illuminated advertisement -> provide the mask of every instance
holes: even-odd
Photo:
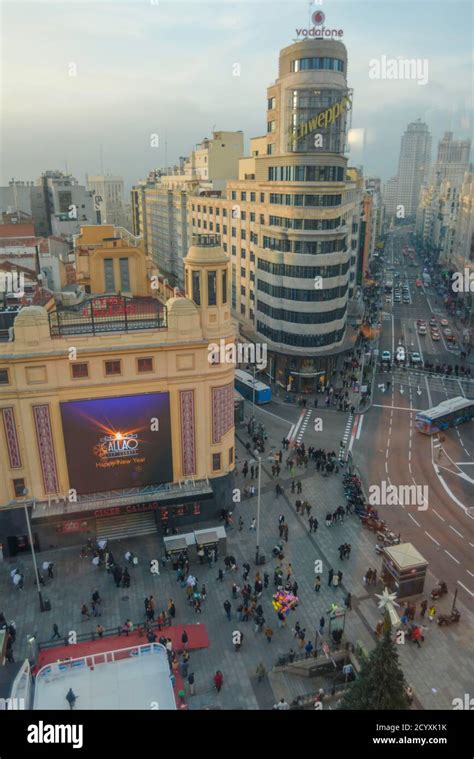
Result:
[[[347,92],[342,98],[339,90],[328,89],[317,91],[303,90],[299,89],[289,94],[291,99],[289,104],[291,116],[289,131],[290,149],[313,150],[319,148],[324,151],[342,153],[344,149],[346,126],[346,118],[343,118],[345,113],[351,109],[351,93]],[[313,134],[316,131],[320,132],[320,141],[316,141]],[[322,106],[325,110],[319,111]]]
[[[173,480],[169,394],[165,392],[100,399],[66,402],[60,405],[69,476],[71,488],[82,494],[161,484]]]

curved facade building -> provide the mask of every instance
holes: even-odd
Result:
[[[354,285],[360,200],[356,172],[349,177],[345,153],[352,94],[347,85],[347,55],[345,45],[336,41],[303,40],[283,49],[280,54],[278,79],[267,91],[267,128],[265,136],[251,139],[251,156],[240,161],[239,180],[227,183],[227,199],[192,198],[192,214],[195,231],[220,232],[232,261],[233,309],[240,321],[242,333],[251,340],[267,343],[271,378],[298,391],[311,390],[333,369],[337,353],[347,347],[348,304]]]

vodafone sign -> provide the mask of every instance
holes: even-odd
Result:
[[[311,19],[314,26],[309,29],[296,29],[296,33],[298,37],[309,37],[320,38],[324,37],[339,38],[343,36],[343,29],[329,29],[323,26],[325,19],[325,14],[319,10],[313,13]]]

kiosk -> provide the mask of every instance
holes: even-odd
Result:
[[[405,543],[384,548],[381,578],[385,585],[400,598],[416,595],[423,593],[428,563],[411,543]]]

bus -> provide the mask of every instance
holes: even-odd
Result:
[[[437,406],[426,411],[417,413],[415,424],[417,430],[425,434],[431,435],[458,425],[464,422],[472,420],[474,416],[474,400],[467,399],[463,397],[460,396],[444,401]]]
[[[244,422],[244,398],[241,393],[234,389],[234,421],[235,427]]]
[[[242,370],[237,369],[235,372],[235,389],[245,398],[251,401],[255,400],[255,404],[263,404],[271,401],[271,388],[263,382],[254,379],[252,375]]]

